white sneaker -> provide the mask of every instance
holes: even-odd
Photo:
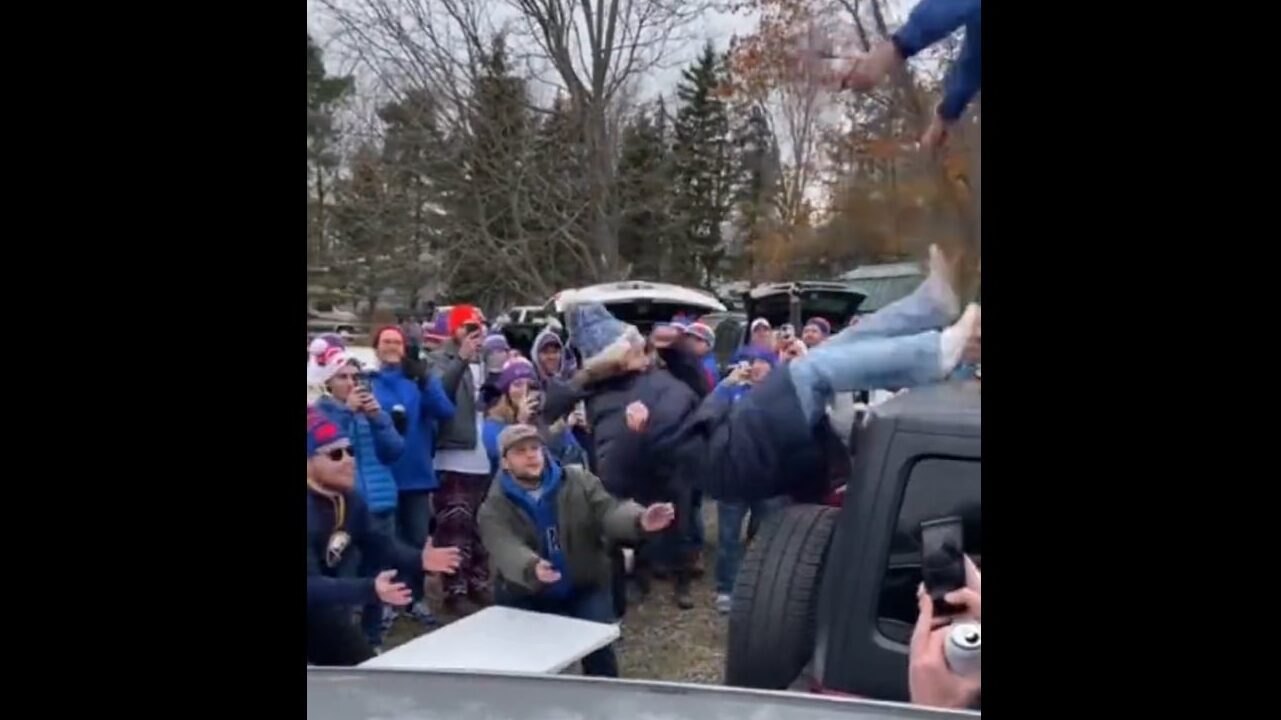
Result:
[[[729,614],[732,602],[730,594],[720,593],[716,595],[715,602],[715,607],[718,612],[723,615]]]

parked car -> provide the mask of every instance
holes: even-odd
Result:
[[[325,333],[336,333],[346,338],[353,337],[365,329],[365,325],[355,313],[339,309],[331,304],[318,302],[308,306],[308,329],[309,335],[313,336]]]
[[[596,285],[559,292],[548,303],[547,308],[562,320],[566,300],[572,297],[577,302],[600,302],[618,319],[634,325],[643,333],[648,333],[656,323],[667,322],[679,314],[696,317],[715,312],[725,312],[725,306],[711,294],[700,290],[664,283],[641,281],[624,281]]]
[[[535,718],[562,718],[578,720],[700,720],[712,718],[768,718],[772,720],[918,720],[977,717],[975,713],[952,713],[904,705],[839,699],[792,693],[754,691],[698,684],[593,678],[568,675],[527,675],[441,671],[418,672],[348,668],[308,668],[307,673],[307,719],[312,720],[372,720],[376,718],[412,718],[416,720],[531,720]]]
[[[901,262],[867,265],[861,266],[839,277],[850,286],[868,297],[861,305],[858,312],[862,314],[872,313],[895,301],[911,293],[924,278],[923,270],[917,262]]]
[[[744,313],[724,313],[704,317],[716,321],[713,327],[716,337],[714,351],[722,373],[728,372],[730,359],[739,347],[750,342],[749,332],[750,321],[762,316],[776,328],[785,323],[790,323],[799,331],[809,319],[817,316],[827,318],[835,332],[839,331],[859,309],[866,296],[861,292],[843,283],[819,281],[796,281],[760,284],[743,295]]]
[[[914,388],[872,408],[867,425],[857,436],[857,450],[841,505],[796,504],[771,516],[747,551],[732,596],[725,681],[730,685],[766,689],[794,688],[894,701],[907,701],[908,644],[917,613],[916,590],[921,578],[920,528],[923,521],[953,516],[963,518],[963,549],[981,565],[981,389],[978,382],[967,381]]]
[[[493,325],[494,329],[502,332],[511,347],[526,357],[530,357],[534,340],[544,330],[551,326],[554,331],[560,332],[563,326],[547,306],[516,306],[500,314],[495,320]]]

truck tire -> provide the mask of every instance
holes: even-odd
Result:
[[[733,592],[729,625],[725,681],[727,685],[763,689],[787,689],[811,658],[815,644],[816,613],[823,567],[839,508],[807,504],[788,507],[767,520],[759,535],[746,551]]]

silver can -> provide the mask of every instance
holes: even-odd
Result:
[[[965,622],[953,625],[944,644],[944,654],[947,663],[952,672],[958,675],[967,676],[977,674],[981,669],[981,624],[971,622]]]

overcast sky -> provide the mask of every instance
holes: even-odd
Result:
[[[680,76],[680,68],[695,57],[706,40],[710,39],[718,49],[724,49],[734,33],[745,34],[754,30],[756,19],[752,16],[714,12],[707,12],[690,27],[689,40],[671,51],[665,68],[654,71],[645,78],[640,89],[642,96],[651,97],[659,93],[666,95],[672,92]],[[326,66],[333,72],[348,72],[348,68],[343,68],[343,60],[328,43],[328,23],[315,0],[308,0],[308,28],[315,40],[326,49]],[[887,21],[894,27],[916,0],[889,0]],[[512,12],[509,6],[499,0],[495,0],[494,7],[506,13]],[[502,24],[502,20],[500,16],[493,18],[495,26]]]

